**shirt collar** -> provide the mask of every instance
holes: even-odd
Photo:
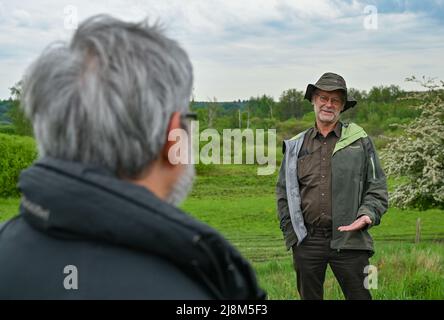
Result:
[[[339,120],[333,130],[334,134],[339,138],[341,135],[342,124]],[[310,134],[310,138],[313,139],[315,139],[320,132],[319,131],[317,127],[316,122],[315,124],[312,133]]]

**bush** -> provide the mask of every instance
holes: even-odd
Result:
[[[20,195],[20,193],[17,187],[18,178],[21,171],[31,165],[33,161],[37,158],[37,151],[34,139],[27,137],[23,137],[11,135],[8,135],[0,133],[0,197],[16,197]]]
[[[7,124],[0,124],[0,133],[2,133],[12,135],[16,134],[16,131],[13,125]]]
[[[394,176],[404,176],[408,178],[408,182],[398,186],[394,192],[390,194],[391,203],[401,208],[414,207],[421,209],[426,209],[430,207],[439,207],[444,208],[444,151],[443,147],[444,141],[444,90],[437,91],[431,90],[427,92],[416,93],[416,97],[421,97],[423,104],[416,107],[421,111],[420,116],[413,120],[408,126],[404,126],[405,131],[403,135],[393,139],[382,154],[382,158],[385,164],[387,174]]]
[[[19,135],[32,137],[33,135],[33,129],[31,121],[29,120],[22,109],[18,100],[16,100],[12,102],[12,106],[9,112],[8,111],[8,116],[10,117],[15,128],[15,133]]]

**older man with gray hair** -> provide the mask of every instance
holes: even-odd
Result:
[[[370,267],[369,259],[374,253],[373,241],[368,229],[379,224],[388,207],[388,198],[386,178],[373,143],[367,133],[358,124],[339,121],[341,113],[355,106],[357,102],[348,93],[346,82],[339,74],[328,72],[323,74],[315,84],[308,84],[304,98],[312,102],[316,121],[313,126],[288,140],[284,140],[283,149],[284,155],[276,187],[276,194],[278,214],[287,249],[292,249],[294,268],[296,272],[297,288],[301,298],[305,300],[320,300],[324,298],[324,285],[327,266],[330,266],[340,285],[346,299],[355,300],[366,300],[371,298],[366,274]]]
[[[186,53],[173,41],[164,36],[158,28],[142,23],[126,23],[108,16],[94,16],[80,25],[69,45],[53,46],[47,49],[32,66],[24,79],[23,108],[32,122],[40,156],[39,160],[21,174],[19,186],[23,194],[19,215],[2,226],[0,233],[0,299],[47,299],[116,299],[248,299],[263,298],[265,294],[258,286],[253,270],[244,258],[217,232],[181,211],[176,206],[187,194],[192,185],[194,169],[191,164],[177,164],[169,159],[169,150],[175,142],[168,140],[168,134],[176,129],[188,130],[187,119],[192,83],[192,66]]]

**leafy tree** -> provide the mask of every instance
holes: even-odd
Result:
[[[214,123],[218,114],[219,105],[216,98],[214,96],[213,100],[210,100],[207,106],[208,112],[208,127],[213,129]]]
[[[0,124],[6,123],[10,123],[11,122],[9,116],[8,118],[8,114],[10,107],[10,101],[6,100],[0,100]]]
[[[245,107],[245,111],[247,115],[246,126],[246,128],[250,128],[250,118],[252,113],[252,109],[250,104],[247,104]]]
[[[354,99],[359,102],[365,99],[367,99],[368,95],[366,91],[364,90],[360,91],[359,89],[353,88],[348,88],[348,95],[354,98]]]
[[[20,81],[14,85],[10,90],[11,94],[10,100],[11,104],[11,108],[8,114],[15,128],[15,133],[19,135],[28,136],[33,136],[33,130],[32,125],[30,121],[26,116],[21,108],[20,103],[21,94],[22,90],[22,82]]]
[[[360,111],[362,112],[362,103],[363,99],[367,92],[363,91],[359,91],[358,89],[353,88],[349,88],[348,91],[348,95],[349,97],[353,97],[358,103],[358,107],[351,108],[346,111],[348,112],[343,113],[342,116],[342,120],[346,122],[353,122],[357,121],[357,116]]]
[[[276,104],[272,97],[268,96],[264,94],[262,96],[254,98],[255,97],[250,98],[246,107],[249,110],[251,110],[251,112],[254,116],[262,118],[273,118],[273,111],[274,109]],[[251,118],[251,113],[250,116]]]
[[[384,86],[374,87],[370,90],[368,94],[367,99],[373,102],[391,102],[395,101],[398,97],[402,96],[405,93],[399,88],[400,87],[395,85],[391,85],[389,86]]]
[[[250,128],[250,123],[251,105],[247,104],[244,109],[240,108],[235,111],[234,110],[235,119],[236,117],[236,122],[231,121],[234,125],[231,127],[236,128],[241,128],[239,129],[246,128]]]
[[[416,207],[422,209],[430,207],[444,207],[444,89],[444,81],[438,87],[435,82],[426,79],[420,80],[412,77],[405,80],[419,82],[429,90],[425,92],[416,92],[413,98],[422,100],[422,104],[416,107],[421,110],[421,114],[407,126],[402,126],[405,130],[405,135],[392,139],[382,155],[388,175],[403,176],[407,178],[407,182],[397,187],[395,191],[390,195],[392,204],[399,207]]]
[[[304,114],[313,110],[311,105],[308,101],[304,101],[304,96],[303,92],[295,89],[290,89],[285,91],[281,94],[277,108],[277,114],[280,120],[286,120],[294,117],[300,119],[302,118]]]

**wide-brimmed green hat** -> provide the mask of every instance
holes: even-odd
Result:
[[[349,96],[348,97],[346,83],[343,77],[339,75],[334,73],[329,72],[323,74],[315,84],[308,84],[304,98],[312,102],[312,95],[316,88],[325,91],[329,91],[342,90],[345,94],[346,102],[343,110],[341,111],[343,112],[350,108],[354,107],[358,102]]]

